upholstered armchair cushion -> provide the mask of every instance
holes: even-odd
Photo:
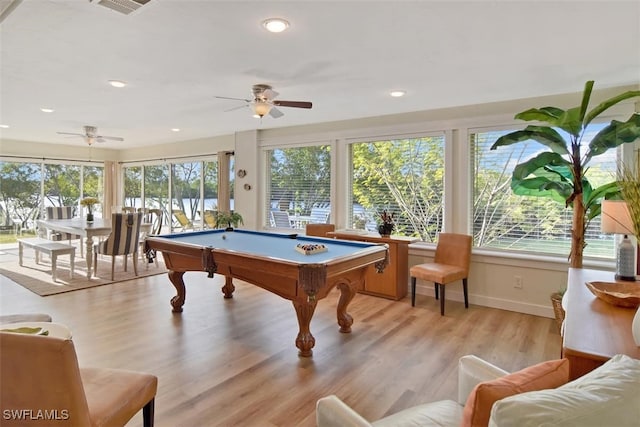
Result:
[[[493,405],[489,426],[496,427],[509,426],[530,427],[543,425],[548,427],[561,426],[589,426],[598,427],[605,426],[628,427],[640,425],[640,360],[633,359],[625,355],[616,355],[603,365],[575,380],[557,388],[519,394],[500,400]]]
[[[529,391],[556,388],[568,382],[569,378],[569,361],[564,359],[543,362],[493,380],[479,382],[469,395],[464,408],[462,427],[482,427],[488,425],[492,407],[496,401],[517,394]]]

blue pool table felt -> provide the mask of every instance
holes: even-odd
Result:
[[[272,233],[243,230],[226,231],[222,230],[207,230],[201,231],[156,236],[162,238],[166,238],[177,242],[204,247],[209,247],[252,254],[265,257],[269,257],[297,263],[327,263],[333,259],[355,254],[361,251],[376,245],[368,243],[302,236],[291,234]],[[301,244],[315,243],[325,244],[328,251],[306,255],[296,251],[296,244]]]

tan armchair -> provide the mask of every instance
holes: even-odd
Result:
[[[144,426],[153,427],[155,397],[157,390],[157,377],[150,374],[121,370],[101,368],[79,368],[74,345],[71,340],[45,336],[0,332],[0,346],[2,353],[0,360],[0,400],[3,414],[2,426],[42,426],[46,425],[87,427],[96,426],[123,426],[142,409]],[[47,411],[50,422],[42,419],[36,419],[37,411]],[[11,413],[22,415],[22,420],[17,416],[3,416]]]
[[[327,237],[327,232],[335,232],[335,224],[320,224],[310,223],[306,225],[306,235],[308,236]]]
[[[472,236],[462,234],[448,233],[439,233],[438,241],[435,254],[434,262],[416,265],[410,268],[412,301],[412,306],[415,306],[416,283],[416,279],[434,282],[435,298],[440,300],[441,315],[444,315],[445,308],[445,285],[462,279],[465,308],[468,308],[468,288],[467,281],[471,256]]]

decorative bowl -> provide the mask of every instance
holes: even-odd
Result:
[[[631,308],[637,308],[640,304],[640,283],[636,282],[599,282],[586,282],[586,285],[595,296],[610,304],[622,307]]]

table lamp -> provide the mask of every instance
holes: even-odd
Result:
[[[633,226],[627,204],[622,200],[603,200],[602,205],[601,231],[605,233],[623,234],[624,236],[617,249],[616,272],[615,280],[635,281],[635,260],[634,247],[628,237],[629,234],[633,234]]]

